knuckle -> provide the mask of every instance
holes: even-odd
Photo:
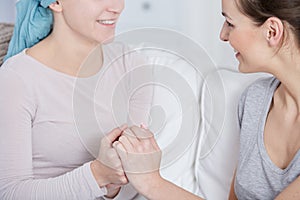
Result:
[[[117,171],[117,176],[121,177],[120,178],[124,177],[124,172],[120,170]]]
[[[115,128],[114,128],[110,131],[111,133],[114,132],[118,131],[120,129],[117,127]]]
[[[151,144],[149,140],[144,140],[143,143],[146,149],[150,149],[151,148]]]
[[[122,143],[123,143],[125,139],[126,139],[124,135],[123,135],[119,137],[119,141]]]
[[[146,138],[150,138],[154,136],[152,132],[149,130],[145,130],[144,133]]]
[[[113,160],[114,160],[115,156],[113,153],[108,153],[107,156],[108,159]]]
[[[113,165],[115,169],[120,170],[121,166],[121,163],[119,162],[114,162],[114,165]]]
[[[139,146],[138,144],[136,148],[138,152],[143,152],[144,150],[144,146],[141,144],[139,144]]]
[[[142,129],[141,128],[134,125],[135,126],[130,127],[130,130],[135,133],[140,132]]]
[[[130,128],[133,129],[139,129],[141,128],[135,125],[134,125]]]
[[[126,177],[124,175],[123,178],[122,176],[120,180],[122,184],[124,184],[128,183],[128,181]]]
[[[134,135],[131,129],[130,130],[129,128],[125,130],[124,133],[125,136],[130,136],[128,137],[132,136],[130,137],[134,136]]]

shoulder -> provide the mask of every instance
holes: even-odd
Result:
[[[271,76],[273,77],[263,78],[259,79],[254,82],[247,87],[244,92],[243,95],[247,95],[261,93],[266,92],[264,91],[271,89],[276,83],[277,85],[278,80],[275,77]]]
[[[28,56],[25,54],[25,50],[10,58],[4,62],[0,69],[0,73],[8,73],[8,71],[15,73],[15,74],[21,76],[19,77],[26,78],[28,75],[30,80],[34,75],[35,66],[34,68],[35,62]]]
[[[14,89],[23,90],[29,93],[31,93],[34,88],[34,85],[36,85],[38,80],[40,76],[38,73],[38,68],[34,65],[38,64],[34,62],[30,57],[26,55],[24,51],[6,60],[0,68],[0,80],[1,88],[9,88],[10,90]]]
[[[269,91],[273,88],[277,86],[279,81],[274,77],[269,77],[267,78],[262,78],[257,80],[248,86],[243,92],[241,96],[241,100],[244,104],[247,101],[259,101],[263,99],[267,91]]]
[[[19,75],[20,73],[21,75],[22,67],[21,68],[22,64],[23,66],[21,56],[22,58],[22,53],[20,53],[10,58],[4,62],[0,69],[0,73],[1,81],[2,82],[7,79],[7,80],[12,79],[14,79],[14,77],[19,78],[20,78]]]
[[[276,78],[272,76],[272,77],[258,79],[247,87],[243,92],[240,98],[238,109],[240,124],[244,114],[244,110],[259,110],[262,105],[264,104],[266,96],[270,94],[270,91],[275,90],[279,82]]]

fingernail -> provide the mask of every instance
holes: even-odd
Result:
[[[117,145],[118,141],[116,141],[111,145],[115,148]]]
[[[141,128],[146,129],[148,128],[146,127],[148,126],[144,125],[144,123],[141,123],[140,126]]]

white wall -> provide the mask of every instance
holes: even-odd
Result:
[[[1,3],[0,10],[0,22],[6,22],[10,23],[14,22],[15,16],[15,11],[14,7],[15,1],[13,0],[0,0],[0,5]]]
[[[130,30],[132,28],[147,26],[148,27],[162,27],[176,29],[176,30],[181,29],[181,17],[180,12],[178,15],[178,11],[185,2],[182,0],[129,0],[125,1],[126,5],[119,22],[118,29],[120,31]]]
[[[123,31],[133,29],[131,28],[150,26],[163,27],[176,30],[189,36],[201,45],[208,53],[216,64],[216,65],[234,68],[237,64],[236,59],[235,61],[233,50],[230,48],[228,43],[221,42],[219,39],[219,32],[224,21],[221,15],[221,0],[130,0],[126,1],[126,7],[120,19],[117,31],[119,33]],[[14,0],[1,0],[0,13],[0,22],[14,22]]]
[[[157,27],[163,27],[175,30],[181,32],[190,37],[200,44],[207,51],[209,55],[216,64],[216,65],[224,67],[236,68],[237,62],[234,57],[234,53],[228,43],[220,41],[219,36],[219,32],[224,21],[224,19],[221,15],[221,0],[128,0],[126,3],[126,7],[120,19],[119,23],[118,32],[126,31],[133,28],[154,26]],[[149,9],[145,11],[143,8],[145,4],[150,4]]]

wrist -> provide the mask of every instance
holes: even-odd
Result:
[[[122,187],[120,187],[113,189],[109,188],[106,186],[108,193],[108,194],[103,197],[111,199],[115,198],[119,193],[121,188]]]
[[[98,185],[100,188],[104,187],[108,184],[109,184],[102,172],[105,170],[102,169],[103,167],[100,161],[96,160],[93,160],[95,161],[92,161],[90,166],[91,168],[92,173],[95,179],[98,184]]]
[[[149,179],[149,183],[148,181],[147,184],[143,184],[140,191],[139,192],[143,195],[149,199],[154,199],[152,198],[153,194],[153,191],[155,191],[159,192],[161,187],[165,187],[164,186],[165,179],[162,178],[159,173],[156,175],[151,177],[153,178]]]

